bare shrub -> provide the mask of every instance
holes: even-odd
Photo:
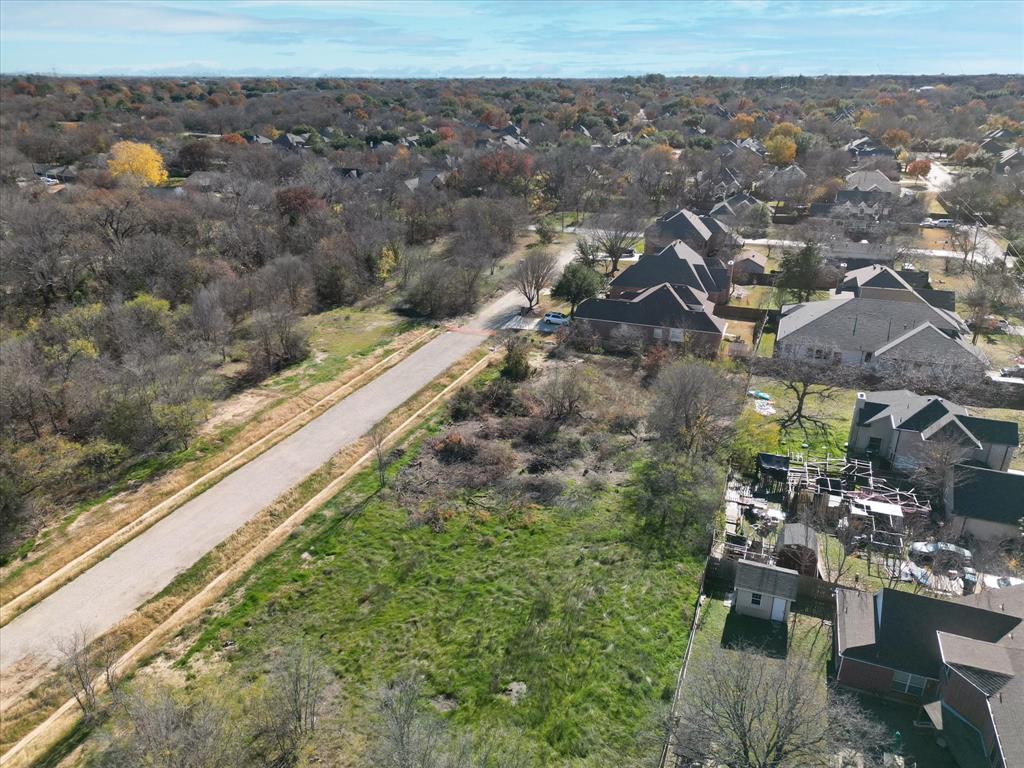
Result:
[[[564,422],[579,416],[590,401],[593,393],[591,383],[592,374],[585,368],[576,368],[572,369],[560,367],[555,369],[534,388],[534,395],[541,404],[544,418],[557,422]]]
[[[107,765],[128,767],[149,766],[153,768],[218,768],[247,762],[240,744],[240,734],[236,724],[229,718],[225,708],[206,697],[187,699],[164,686],[138,691],[127,699],[125,707],[131,728],[119,741],[107,757]]]
[[[435,453],[442,462],[447,463],[466,462],[475,458],[479,450],[479,444],[474,440],[465,436],[457,430],[450,430],[443,436],[433,442],[431,446]]]

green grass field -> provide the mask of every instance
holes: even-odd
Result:
[[[697,558],[641,536],[632,518],[620,510],[619,489],[609,485],[579,512],[538,506],[515,516],[460,512],[439,533],[426,526],[411,527],[408,513],[377,493],[373,472],[365,472],[289,541],[247,576],[239,602],[209,625],[185,659],[217,652],[225,642],[235,643],[229,674],[244,677],[254,671],[272,648],[300,636],[313,643],[340,679],[339,718],[358,733],[374,690],[395,676],[415,670],[424,676],[428,696],[446,696],[458,706],[447,716],[455,728],[478,732],[495,729],[520,728],[524,746],[540,754],[543,765],[611,765],[651,748],[641,744],[657,713],[671,699],[675,676],[684,648],[701,567]],[[525,683],[526,695],[514,707],[502,693],[511,682]],[[415,443],[402,460],[415,460]]]
[[[306,361],[290,368],[266,382],[266,387],[292,393],[313,385],[329,381],[339,375],[352,364],[354,358],[364,356],[386,343],[399,334],[411,329],[416,323],[387,310],[376,308],[360,309],[344,307],[308,316],[303,319],[303,324],[310,335],[310,356]]]

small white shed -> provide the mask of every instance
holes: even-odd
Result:
[[[736,566],[735,579],[735,608],[737,613],[773,621],[787,621],[792,603],[796,600],[799,576],[797,571],[748,560],[739,560]]]

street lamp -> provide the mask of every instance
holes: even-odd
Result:
[[[848,266],[847,262],[840,262],[839,266],[840,268],[840,273],[837,284],[836,291],[837,294],[841,292],[841,289],[847,266]]]
[[[733,268],[735,264],[735,259],[730,259],[727,263],[729,267],[728,279],[729,281],[729,298],[731,298],[733,291]]]

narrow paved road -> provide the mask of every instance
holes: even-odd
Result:
[[[360,438],[366,431],[486,339],[490,330],[500,328],[524,302],[512,291],[491,301],[476,315],[463,319],[462,325],[439,336],[281,442],[184,505],[0,629],[0,672],[31,654],[50,657],[56,642],[81,628],[93,636],[105,632],[170,583],[179,574],[348,445]],[[558,255],[561,265],[573,259],[574,242],[563,247]]]

